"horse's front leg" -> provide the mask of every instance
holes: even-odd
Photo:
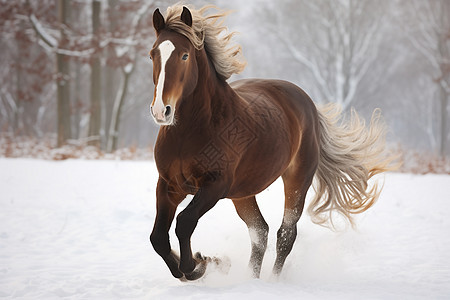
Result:
[[[153,230],[150,236],[151,242],[155,250],[163,259],[169,268],[173,276],[181,279],[184,275],[179,269],[179,257],[171,249],[169,238],[169,232],[178,204],[184,199],[186,195],[181,194],[170,191],[168,184],[164,180],[160,178],[158,182],[156,194],[157,198],[157,212]]]
[[[195,280],[203,276],[206,270],[206,266],[210,259],[203,257],[198,253],[193,257],[191,246],[191,237],[197,224],[199,219],[217,203],[219,199],[223,198],[225,195],[226,188],[219,184],[215,184],[201,188],[196,194],[190,203],[177,217],[177,222],[175,231],[180,243],[180,249],[181,255],[179,269],[185,274],[185,278],[189,280]]]

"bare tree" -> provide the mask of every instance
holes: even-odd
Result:
[[[2,33],[0,41],[2,55],[0,61],[1,68],[0,77],[2,84],[0,88],[0,113],[1,117],[0,124],[2,131],[8,131],[17,135],[42,135],[42,130],[37,124],[47,126],[47,120],[43,119],[46,112],[53,109],[44,100],[49,91],[49,83],[53,81],[52,66],[46,63],[50,57],[46,53],[42,53],[34,40],[34,35],[30,33],[30,25],[28,19],[29,7],[24,1],[2,2],[0,9],[0,29]]]
[[[154,1],[145,1],[134,11],[134,15],[128,23],[127,30],[118,34],[123,35],[119,40],[117,36],[111,44],[114,46],[115,64],[122,74],[122,82],[116,94],[110,118],[108,133],[108,137],[106,149],[109,153],[117,149],[121,116],[126,97],[128,90],[130,77],[134,70],[141,50],[148,48],[149,43],[149,38],[153,37],[152,27],[149,23],[149,13],[154,6]],[[120,8],[117,4],[114,8]],[[143,20],[147,17],[146,22]]]
[[[403,27],[411,43],[423,56],[427,60],[433,71],[431,75],[432,82],[437,86],[437,99],[439,110],[439,127],[437,136],[439,141],[439,154],[443,156],[447,154],[448,150],[448,117],[449,113],[448,109],[448,105],[450,94],[450,2],[447,0],[439,0],[425,1],[416,0],[412,1],[406,1],[401,4],[406,5],[407,9],[403,10],[406,14],[405,23]],[[433,139],[435,135],[430,125],[429,129],[429,133]]]
[[[57,71],[56,81],[57,89],[57,132],[58,136],[57,141],[58,146],[63,145],[67,140],[71,138],[71,129],[70,98],[70,74],[69,55],[64,51],[56,51]],[[69,39],[67,31],[69,27],[68,22],[70,11],[69,0],[59,0],[57,5],[59,26],[59,40],[50,35],[37,18],[34,13],[31,13],[29,17],[32,26],[43,43],[52,49],[66,48],[69,44]]]
[[[92,38],[93,36],[92,47],[96,50],[92,56],[91,69],[91,74],[90,97],[91,101],[89,125],[89,130],[88,134],[90,139],[89,144],[100,147],[101,110],[101,67],[101,53],[102,49],[100,47],[100,24],[101,2],[100,0],[92,0]]]
[[[116,150],[121,112],[127,96],[129,79],[135,68],[136,62],[143,48],[147,49],[153,34],[150,11],[154,6],[152,0],[131,2],[118,0],[110,1],[109,15],[115,15],[106,22],[102,22],[103,9],[100,0],[92,0],[90,9],[91,21],[91,27],[88,31],[76,29],[77,24],[71,27],[68,23],[67,6],[70,0],[59,0],[59,22],[47,29],[35,15],[31,12],[29,19],[46,50],[56,53],[58,72],[57,80],[58,92],[58,116],[67,113],[68,117],[58,117],[58,146],[70,137],[70,133],[59,129],[66,128],[70,129],[70,68],[69,59],[90,65],[90,75],[89,79],[90,89],[89,128],[85,139],[90,144],[98,147],[103,146],[110,151]],[[114,77],[106,76],[107,82],[110,86],[105,86],[107,93],[112,99],[107,101],[102,101],[102,72],[106,68],[107,75],[112,70],[119,70],[121,83],[114,82]],[[77,65],[76,85],[80,87],[80,69]],[[109,20],[114,24],[109,26],[110,32],[102,23],[107,24]],[[59,34],[55,37],[54,27],[59,28]],[[78,103],[74,103],[75,110],[79,115]],[[81,123],[84,119],[77,115],[76,120]],[[106,52],[107,60],[103,59]],[[104,51],[106,47],[109,51]]]
[[[58,70],[57,87],[57,93],[58,97],[57,104],[57,114],[58,118],[57,125],[58,141],[57,139],[58,146],[63,145],[67,140],[71,138],[70,105],[70,72],[69,57],[62,53],[57,53],[57,66]],[[59,21],[61,25],[59,46],[60,44],[63,48],[68,42],[68,38],[65,29],[67,26],[70,12],[69,5],[69,0],[59,0],[58,6],[59,14]],[[58,45],[55,40],[51,41],[46,39],[46,37],[40,36],[43,40],[50,43],[49,45],[56,48]],[[36,31],[41,33],[40,31]]]
[[[318,0],[316,1],[292,1],[280,8],[272,9],[275,14],[275,25],[271,26],[273,34],[277,35],[285,50],[289,52],[293,59],[305,67],[313,76],[317,91],[319,91],[322,101],[331,102],[338,102],[345,109],[353,103],[357,90],[364,78],[379,58],[379,49],[385,17],[385,1],[379,2],[364,0]]]

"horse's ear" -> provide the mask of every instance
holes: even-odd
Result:
[[[183,9],[181,16],[181,20],[187,25],[190,27],[192,26],[192,17],[191,13],[188,8],[184,6]]]
[[[165,24],[164,18],[162,15],[159,10],[159,8],[158,8],[154,11],[153,16],[153,25],[155,30],[158,35],[163,28],[164,30]]]

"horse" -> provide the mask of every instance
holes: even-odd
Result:
[[[231,42],[232,35],[222,23],[223,17],[228,13],[220,11],[206,16],[207,6],[200,9],[179,5],[168,7],[165,18],[157,8],[153,14],[153,24],[156,34],[156,40],[149,54],[153,62],[153,82],[155,86],[150,112],[160,128],[154,149],[154,157],[159,175],[156,190],[156,216],[150,239],[154,249],[163,259],[173,276],[181,280],[197,280],[204,275],[208,264],[218,261],[191,251],[191,237],[200,218],[224,198],[231,199],[238,215],[247,225],[251,240],[250,271],[258,279],[267,245],[268,226],[259,209],[255,196],[281,177],[284,184],[285,202],[282,223],[277,233],[276,256],[272,274],[279,275],[296,239],[298,222],[304,209],[306,195],[315,178],[315,195],[308,209],[313,222],[333,228],[333,216],[336,212],[352,223],[352,215],[366,210],[374,204],[381,190],[376,183],[369,188],[368,180],[375,175],[388,170],[392,160],[385,148],[386,129],[378,110],[374,111],[369,128],[354,110],[347,121],[336,105],[317,106],[303,90],[294,84],[282,80],[250,79],[240,80],[230,84],[226,81],[231,75],[242,71],[246,65],[240,46]],[[194,196],[186,208],[177,215],[175,232],[179,242],[179,255],[172,250],[168,233],[175,217],[177,206],[190,194]]]

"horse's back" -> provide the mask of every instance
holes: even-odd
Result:
[[[298,125],[302,130],[306,130],[310,129],[315,131],[317,126],[310,126],[313,125],[317,125],[317,110],[315,104],[307,94],[306,92],[296,85],[287,81],[280,80],[260,79],[244,79],[233,82],[229,85],[234,89],[234,91],[250,105],[260,102],[270,102],[275,104],[286,114],[294,117],[299,124]]]

